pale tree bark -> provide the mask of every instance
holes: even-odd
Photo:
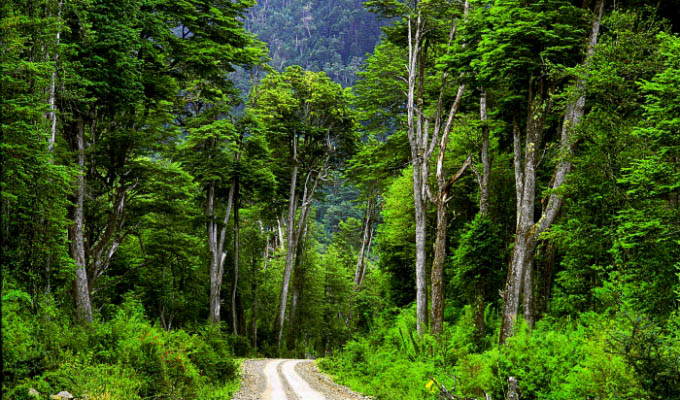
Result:
[[[224,269],[223,269],[226,256],[224,249],[227,227],[230,216],[233,203],[235,186],[233,183],[229,191],[224,218],[218,238],[218,225],[215,216],[215,204],[216,200],[215,191],[215,183],[211,183],[208,187],[207,200],[208,226],[208,246],[211,254],[210,267],[210,312],[209,319],[212,324],[219,323],[221,318],[220,314],[221,302],[221,290],[223,281]]]
[[[519,201],[517,205],[517,225],[513,251],[504,292],[503,321],[501,332],[501,344],[513,334],[512,329],[518,314],[521,293],[525,277],[527,264],[535,247],[534,222],[535,181],[538,147],[539,149],[545,117],[550,108],[550,100],[544,100],[544,90],[542,81],[538,81],[538,88],[534,88],[534,83],[530,84],[529,97],[529,111],[527,117],[526,139],[523,170],[517,166],[521,164],[521,160],[515,160],[516,190]],[[517,157],[521,153],[519,134],[519,129],[514,128],[514,153]],[[523,288],[529,292],[532,288]]]
[[[367,247],[366,252],[365,251],[366,256],[370,255],[371,246],[373,242],[373,240],[375,236],[375,225],[372,225],[369,234],[369,239]],[[365,279],[366,273],[368,269],[366,264],[364,264],[359,282],[359,286],[360,288],[362,284],[364,279]]]
[[[298,224],[303,228],[303,232],[298,234],[298,239],[293,271],[293,280],[291,302],[288,323],[288,335],[287,344],[289,349],[294,349],[296,344],[298,331],[297,326],[298,323],[297,316],[298,307],[302,300],[304,279],[303,265],[303,261],[306,242],[307,227],[306,220],[303,226],[302,221]]]
[[[371,242],[373,234],[373,225],[377,211],[377,196],[371,196],[367,201],[366,209],[362,224],[362,235],[355,273],[353,288],[355,293],[361,289],[362,282],[365,275],[366,265],[365,260],[369,250],[369,243]]]
[[[489,157],[489,129],[488,122],[487,99],[487,92],[484,88],[481,90],[480,101],[480,118],[482,125],[482,145],[480,157],[482,164],[482,173],[479,180],[480,188],[480,214],[485,217],[488,213],[489,201],[489,186],[491,163]]]
[[[69,231],[71,255],[76,263],[76,278],[74,282],[74,297],[80,320],[92,321],[92,310],[91,299],[97,288],[96,284],[98,280],[107,270],[113,257],[126,236],[137,228],[137,226],[125,229],[126,215],[126,205],[129,194],[137,185],[138,181],[131,183],[120,182],[116,184],[112,183],[109,189],[114,191],[110,194],[113,207],[108,214],[108,218],[104,229],[100,231],[93,226],[86,224],[84,205],[85,195],[88,179],[87,172],[93,173],[96,169],[93,164],[87,167],[85,152],[85,119],[81,116],[74,124],[71,139],[71,150],[77,155],[78,171],[77,184],[73,212],[73,225]],[[91,131],[92,135],[92,144],[96,143],[95,119],[92,119]],[[116,180],[111,178],[111,183]]]
[[[280,350],[282,342],[289,286],[292,273],[300,240],[305,232],[309,213],[314,194],[321,180],[325,179],[333,149],[329,135],[326,139],[327,154],[324,162],[319,170],[309,170],[306,174],[300,206],[300,214],[296,225],[297,204],[298,200],[297,193],[297,178],[299,165],[297,143],[297,137],[293,138],[293,165],[291,171],[291,182],[289,198],[289,209],[287,233],[288,239],[287,252],[278,312],[276,317],[274,329],[277,337],[277,346]]]
[[[56,137],[57,118],[56,115],[56,90],[57,70],[57,66],[59,58],[59,50],[61,29],[60,26],[57,30],[55,37],[55,51],[53,59],[55,64],[52,71],[49,95],[49,102],[50,110],[48,114],[51,126],[51,133],[48,144],[48,149],[50,153],[53,153]],[[61,24],[62,5],[62,1],[58,1],[57,22]]]
[[[291,169],[291,176],[289,200],[287,235],[287,251],[283,277],[282,287],[279,302],[279,307],[275,322],[275,330],[277,333],[277,346],[280,350],[281,345],[284,321],[287,303],[288,291],[293,264],[296,246],[295,227],[295,220],[297,209],[296,189],[297,181],[298,168],[296,139],[294,139],[293,165]]]
[[[470,164],[471,158],[467,158],[458,172],[447,180],[445,176],[444,167],[445,155],[454,118],[459,108],[465,88],[465,84],[461,84],[458,89],[456,98],[449,111],[439,144],[439,152],[436,167],[436,177],[438,189],[437,193],[433,200],[437,209],[437,220],[434,250],[434,257],[431,276],[431,307],[432,333],[436,335],[441,334],[443,327],[444,303],[444,266],[446,258],[446,238],[448,221],[447,214],[450,189],[455,181],[460,178]],[[442,100],[444,92],[445,80],[441,89],[439,101],[437,105],[435,124],[435,136],[437,136],[442,117]],[[466,13],[468,3],[466,1]]]
[[[79,319],[89,323],[93,321],[93,316],[87,272],[87,264],[85,251],[84,230],[84,204],[85,188],[86,184],[85,179],[85,152],[84,133],[85,127],[83,119],[80,119],[76,124],[76,134],[75,141],[77,153],[78,175],[76,180],[75,205],[73,212],[73,224],[69,230],[71,256],[75,262],[76,266],[74,284],[74,294],[77,314]]]
[[[236,298],[238,286],[239,272],[239,229],[240,231],[239,222],[239,202],[240,198],[239,193],[239,182],[238,178],[234,178],[234,206],[233,204],[234,211],[234,234],[233,253],[234,261],[232,281],[231,296],[232,326],[234,335],[239,335],[238,329],[236,306]]]
[[[378,213],[378,193],[372,192],[366,202],[366,208],[362,222],[362,231],[361,242],[357,262],[353,284],[353,291],[350,297],[345,319],[345,326],[349,328],[353,320],[353,316],[354,298],[360,290],[367,271],[366,258],[370,253],[370,249],[374,233],[374,225],[375,219]]]
[[[56,92],[57,68],[59,57],[59,51],[61,27],[58,27],[55,37],[55,47],[53,59],[54,63],[54,67],[52,71],[49,93],[49,104],[50,110],[47,114],[50,124],[50,136],[48,140],[48,151],[50,154],[50,163],[54,164],[54,148],[56,140],[57,119],[56,110]],[[45,290],[45,295],[49,296],[51,293],[51,269],[52,255],[50,252],[46,261],[45,268],[46,283]],[[59,1],[57,15],[57,23],[61,25],[62,1]]]
[[[284,241],[283,232],[279,215],[277,213],[277,224],[278,242],[278,246],[282,251],[284,248]]]
[[[428,123],[420,109],[422,105],[422,97],[420,97],[417,106],[415,97],[419,79],[421,90],[423,85],[421,72],[423,69],[421,53],[424,24],[419,11],[414,24],[412,15],[408,17],[408,62],[407,71],[408,75],[407,110],[408,136],[413,167],[413,186],[414,194],[416,262],[415,266],[416,278],[416,300],[417,332],[421,336],[427,328],[427,296],[426,269],[425,265],[426,257],[426,187],[429,174],[429,161],[435,141],[428,148]]]
[[[425,78],[425,55],[422,47],[426,33],[426,27],[419,9],[415,16],[409,15],[408,19],[407,112],[408,135],[413,167],[413,180],[415,219],[416,275],[416,309],[418,334],[422,336],[428,325],[427,300],[426,243],[426,232],[427,228],[426,209],[428,199],[445,207],[445,203],[433,198],[428,182],[430,170],[429,161],[438,140],[440,144],[440,153],[443,158],[442,143],[448,143],[448,137],[454,117],[458,109],[465,88],[462,84],[458,90],[456,98],[449,111],[442,135],[442,141],[439,141],[440,132],[444,121],[443,102],[448,77],[447,73],[443,73],[440,91],[434,117],[425,116],[425,107],[423,95]],[[433,300],[437,308],[432,314],[439,319],[440,301],[443,305],[443,273],[438,270],[433,273],[433,295],[438,298]],[[453,19],[449,34],[449,44],[455,34],[457,21]],[[464,15],[467,16],[470,2],[466,0],[464,4]],[[437,266],[444,263],[440,253],[440,258],[436,260]],[[434,119],[432,132],[430,132],[430,123]],[[440,185],[440,189],[446,186],[445,182]],[[437,329],[442,324],[438,320]]]
[[[295,234],[296,238],[296,251],[294,260],[293,277],[293,289],[289,319],[289,347],[291,350],[295,346],[297,327],[297,310],[302,299],[304,278],[302,267],[306,236],[308,229],[308,219],[314,194],[319,182],[326,178],[330,156],[328,156],[325,161],[323,167],[318,171],[308,171],[305,181],[300,207],[300,213]],[[328,149],[331,150],[331,145],[328,141]]]
[[[538,222],[534,222],[536,160],[546,111],[540,109],[543,101],[537,101],[541,96],[533,98],[530,89],[530,111],[528,115],[526,143],[523,172],[521,168],[518,127],[514,127],[514,144],[517,202],[517,229],[511,262],[508,273],[504,294],[503,317],[501,329],[500,342],[504,343],[514,332],[514,323],[518,315],[520,296],[523,291],[524,317],[531,325],[534,321],[533,298],[533,259],[539,235],[547,230],[555,220],[563,203],[563,194],[559,192],[571,169],[571,158],[574,148],[573,135],[584,114],[586,97],[586,87],[585,80],[579,76],[575,85],[577,98],[567,106],[561,131],[560,146],[560,161],[556,168],[552,182],[549,198]],[[595,13],[591,27],[587,49],[583,64],[587,71],[594,54],[598,38],[601,20],[604,9],[604,0],[598,0],[595,6]],[[544,110],[549,110],[549,105]]]

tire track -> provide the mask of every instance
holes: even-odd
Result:
[[[289,384],[298,399],[305,400],[328,400],[325,396],[313,389],[298,373],[295,369],[296,365],[303,360],[288,360],[281,364],[281,372],[283,373],[283,377]]]
[[[264,399],[275,400],[283,400],[287,398],[278,370],[279,365],[284,361],[282,360],[270,360],[266,365],[263,371],[266,381],[266,389],[264,395]]]

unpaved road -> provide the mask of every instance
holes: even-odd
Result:
[[[370,400],[370,398],[362,396],[334,383],[325,375],[319,372],[313,362],[309,360],[275,359],[265,360],[246,360],[243,365],[241,390],[235,394],[232,400]]]

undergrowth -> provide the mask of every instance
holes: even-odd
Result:
[[[87,325],[72,324],[70,318],[48,304],[40,304],[40,313],[31,312],[34,308],[29,296],[19,291],[10,291],[2,297],[3,310],[2,321],[4,375],[2,391],[6,398],[18,400],[29,399],[29,390],[34,387],[45,400],[52,394],[68,390],[75,398],[87,398],[92,400],[119,399],[230,399],[232,394],[238,387],[239,369],[233,355],[234,340],[222,332],[219,326],[201,326],[190,332],[183,330],[167,331],[147,320],[140,302],[130,297],[114,312],[112,318]]]
[[[426,334],[421,338],[409,332],[415,332],[415,312],[411,307],[390,318],[381,317],[368,336],[356,338],[348,343],[342,351],[318,361],[320,368],[335,377],[337,381],[376,399],[399,399],[410,400],[439,398],[436,386],[428,383],[433,379],[461,397],[481,399],[488,395],[493,399],[505,399],[508,379],[511,375],[518,380],[522,400],[625,399],[661,399],[680,398],[680,341],[670,333],[675,330],[657,326],[643,316],[632,317],[625,313],[608,316],[591,313],[574,320],[543,319],[531,330],[520,323],[515,335],[504,345],[496,344],[499,326],[498,319],[487,315],[487,334],[483,337],[476,337],[471,309],[465,308],[456,324],[447,326],[440,340]],[[676,316],[669,322],[677,324],[680,319]]]

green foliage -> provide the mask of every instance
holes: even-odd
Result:
[[[261,1],[250,9],[247,18],[247,27],[268,45],[272,66],[279,71],[293,65],[299,65],[307,70],[324,72],[335,81],[346,87],[353,84],[360,69],[360,65],[366,54],[371,52],[379,37],[380,24],[373,15],[363,8],[361,0],[349,0],[333,1],[315,0],[307,2],[293,2],[281,0],[269,0],[265,2]]]
[[[128,398],[137,399],[153,396],[167,398],[208,399],[210,391],[224,391],[226,387],[232,387],[239,374],[226,335],[216,327],[205,327],[196,335],[181,330],[167,331],[151,324],[145,317],[139,300],[129,298],[117,309],[114,318],[88,327],[73,325],[59,311],[49,316],[38,316],[20,311],[29,305],[28,294],[14,290],[3,296],[3,337],[5,369],[5,380],[3,390],[13,398],[25,398],[29,388],[34,387],[41,393],[50,394],[66,390],[78,397],[86,395],[96,399]]]
[[[382,255],[379,266],[383,270],[389,273],[390,283],[389,295],[393,303],[399,306],[403,306],[411,302],[415,296],[414,278],[415,274],[414,264],[415,260],[415,244],[414,221],[412,217],[414,213],[412,174],[407,168],[400,177],[396,178],[384,196],[384,204],[382,215],[384,222],[378,229],[378,246]]]
[[[455,297],[459,296],[464,297],[468,304],[473,304],[477,296],[482,296],[485,302],[496,300],[497,296],[493,295],[501,288],[504,279],[502,266],[505,259],[503,246],[497,226],[485,216],[478,214],[472,221],[466,225],[465,230],[451,256],[451,267],[450,291]]]

